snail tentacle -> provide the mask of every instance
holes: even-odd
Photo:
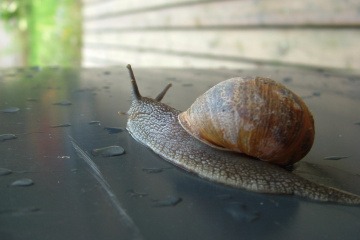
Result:
[[[155,99],[156,101],[160,102],[163,98],[169,89],[172,85],[171,83],[169,84],[159,93]]]
[[[132,91],[132,95],[134,99],[139,100],[140,100],[142,96],[141,95],[138,88],[134,74],[130,64],[128,64],[127,67],[129,71],[130,79],[131,77]]]

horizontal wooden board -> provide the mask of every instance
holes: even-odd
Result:
[[[233,61],[228,61],[221,59],[215,59],[185,55],[181,55],[168,53],[163,53],[151,51],[138,51],[129,48],[121,49],[105,49],[99,50],[92,48],[85,47],[83,53],[83,67],[99,67],[119,65],[125,65],[129,63],[134,64],[138,67],[156,67],[169,68],[173,67],[180,68],[186,67],[197,68],[252,68],[258,66],[258,64],[248,63]]]
[[[318,30],[315,35],[311,29],[289,29],[285,30],[271,29],[266,30],[246,30],[238,31],[234,30],[222,31],[201,31],[203,32],[191,31],[186,32],[180,31],[173,31],[169,32],[165,31],[149,32],[127,32],[126,34],[116,33],[89,33],[84,36],[84,47],[100,52],[122,51],[126,50],[134,52],[140,59],[143,52],[150,52],[162,55],[185,55],[189,57],[200,58],[210,58],[218,61],[222,59],[227,62],[251,62],[257,64],[276,62],[292,64],[301,64],[318,66],[350,68],[360,68],[360,46],[358,42],[360,38],[360,31],[348,29],[340,30]]]
[[[301,1],[253,0],[136,0],[129,1],[121,0],[83,0],[84,63],[96,65],[113,65],[118,63],[119,55],[138,62],[141,66],[200,67],[216,67],[227,66],[231,67],[260,65],[267,64],[301,65],[355,69],[360,69],[360,47],[358,43],[360,36],[360,1],[356,0],[339,1],[333,0],[305,0]]]
[[[142,12],[166,8],[174,8],[183,5],[203,4],[207,2],[224,1],[229,1],[229,0],[153,0],[149,1],[137,0],[132,0],[128,1],[122,0],[83,0],[83,13],[86,18],[90,17],[107,16],[107,13],[113,14],[121,14],[142,11]],[[231,2],[235,0],[230,0]]]
[[[339,26],[356,27],[360,27],[360,1],[356,0],[341,1],[325,0],[284,1],[272,0],[254,1],[250,0],[236,1],[183,1],[179,0],[175,1],[107,1],[103,3],[84,5],[84,27],[86,30],[123,29],[140,29],[156,27],[157,28],[164,27],[168,28],[187,27],[200,28],[204,26],[222,27],[231,26],[254,26],[292,25],[305,26],[325,26],[334,27]]]

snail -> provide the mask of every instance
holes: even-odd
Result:
[[[223,146],[210,140],[210,145],[188,133],[189,129],[189,115],[196,111],[193,108],[197,103],[184,113],[161,102],[171,84],[167,85],[163,91],[154,99],[141,96],[131,66],[127,65],[130,75],[132,87],[132,100],[130,108],[127,112],[128,118],[126,129],[134,139],[149,148],[164,159],[185,170],[205,179],[233,187],[263,193],[295,195],[313,200],[325,202],[332,202],[344,204],[360,204],[360,196],[330,187],[324,186],[305,179],[278,165],[283,165],[287,162],[275,157],[275,164],[270,164],[268,157],[262,161],[237,152],[227,151],[222,151]],[[304,144],[300,142],[300,154],[291,154],[286,157],[291,159],[290,163],[297,161],[307,153],[311,147],[313,140],[313,121],[310,112],[306,109],[305,113],[310,115],[306,117],[305,130]],[[295,109],[303,107],[298,98],[291,95],[290,91],[270,80],[264,80],[264,84],[278,88],[278,93],[283,95],[285,103],[289,94],[296,100]],[[186,131],[180,123],[180,121],[188,125]],[[246,123],[248,129],[252,130],[251,124]],[[201,138],[203,134],[198,134]]]

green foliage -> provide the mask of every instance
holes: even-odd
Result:
[[[80,0],[1,0],[0,5],[0,18],[7,24],[8,30],[21,32],[23,49],[25,49],[24,53],[27,65],[49,65],[72,66],[80,64],[81,41],[81,7]]]
[[[11,26],[15,25],[15,26],[19,27],[21,23],[21,21],[28,17],[31,13],[31,1],[25,0],[2,0],[0,3],[0,19],[1,19],[7,24]]]
[[[61,1],[55,0],[33,0],[33,13],[30,19],[31,33],[30,39],[31,47],[35,50],[30,52],[30,58],[33,65],[54,65],[71,66],[80,64],[81,38],[81,16],[80,7],[77,1],[71,0],[65,0]]]

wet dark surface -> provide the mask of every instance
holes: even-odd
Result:
[[[125,129],[126,115],[117,113],[126,112],[130,104],[130,83],[125,66],[117,68],[79,70],[54,68],[5,69],[0,71],[0,239],[175,239],[360,239],[360,207],[318,203],[296,197],[259,194],[228,187],[206,181],[175,167],[132,139]],[[313,148],[303,161],[295,167],[295,172],[314,181],[360,194],[360,76],[327,70],[281,69],[231,70],[138,69],[134,66],[140,90],[146,96],[156,96],[169,81],[173,86],[162,101],[176,108],[184,110],[204,91],[218,82],[235,76],[260,75],[280,81],[304,98],[315,118],[316,136]],[[120,156],[117,149],[110,148],[110,156],[101,154],[111,146],[119,146],[126,151]],[[94,149],[100,154],[91,154]]]

